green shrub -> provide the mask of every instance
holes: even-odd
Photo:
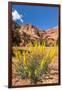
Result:
[[[23,51],[22,55],[20,52],[20,51],[13,52],[18,54],[15,55],[15,60],[17,56],[17,61],[16,59],[17,63],[16,63],[14,59],[13,63],[14,62],[13,64],[17,64],[17,69],[15,68],[17,72],[21,79],[28,79],[32,82],[31,83],[37,84],[38,81],[42,81],[42,79],[45,75],[49,74],[50,70],[49,69],[49,64],[51,64],[51,61],[52,63],[54,57],[56,54],[56,46],[52,47],[49,47],[47,51],[44,41],[43,44],[41,45],[36,42],[35,41],[35,45],[33,47],[32,44],[29,44],[28,50],[30,50],[30,52],[26,51],[27,52]]]

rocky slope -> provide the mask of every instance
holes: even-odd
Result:
[[[58,39],[58,27],[54,28],[51,28],[47,30],[41,30],[31,24],[27,24],[23,25],[25,24],[19,26],[16,24],[15,26],[14,22],[12,27],[13,35],[13,43],[14,41],[17,45],[17,42],[19,46],[24,46],[28,44],[30,42],[34,43],[35,39],[36,40],[41,43],[42,43],[43,39],[44,40],[46,41],[46,45],[50,46],[48,45],[54,45],[54,43],[57,43]]]

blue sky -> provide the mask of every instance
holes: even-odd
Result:
[[[58,13],[59,11],[58,7],[53,7],[49,6],[51,7],[47,6],[49,7],[43,6],[35,6],[21,5],[12,5],[12,9],[13,17],[15,18],[13,18],[17,23],[22,24],[29,24],[29,23],[35,26],[37,26],[37,27],[45,30],[50,28],[58,26],[58,21],[59,23],[58,19],[59,21],[58,17]],[[17,15],[15,13],[16,11]]]

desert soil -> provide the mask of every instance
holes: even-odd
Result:
[[[41,81],[43,82],[39,82],[36,84],[47,84],[58,83],[59,79],[59,75],[58,77],[59,73],[58,66],[59,61],[58,60],[58,56],[59,55],[55,56],[54,60],[54,64],[53,62],[50,66],[51,69],[50,74],[49,76],[45,76],[45,78]],[[19,75],[14,75],[13,73],[12,78],[12,86],[27,85],[31,85],[30,80],[26,79],[25,81],[25,79],[23,80],[19,79],[21,78],[17,76]]]

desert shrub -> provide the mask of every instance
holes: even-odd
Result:
[[[19,30],[17,28],[16,30],[12,30],[12,35],[13,33],[12,38],[13,47],[14,46],[19,46],[20,41],[20,37]]]
[[[41,46],[40,43],[35,42],[34,47],[30,42],[28,49],[30,52],[26,51],[23,51],[21,55],[21,52],[16,50],[14,53],[15,53],[15,58],[17,62],[17,64],[14,59],[13,61],[14,66],[16,63],[17,65],[16,69],[15,67],[16,71],[21,78],[22,79],[30,79],[31,83],[32,83],[36,84],[38,81],[42,81],[42,77],[43,79],[45,75],[49,74],[50,70],[49,71],[49,66],[54,60],[54,58],[56,54],[56,46],[52,47],[46,48],[45,42],[41,43],[43,44]]]

